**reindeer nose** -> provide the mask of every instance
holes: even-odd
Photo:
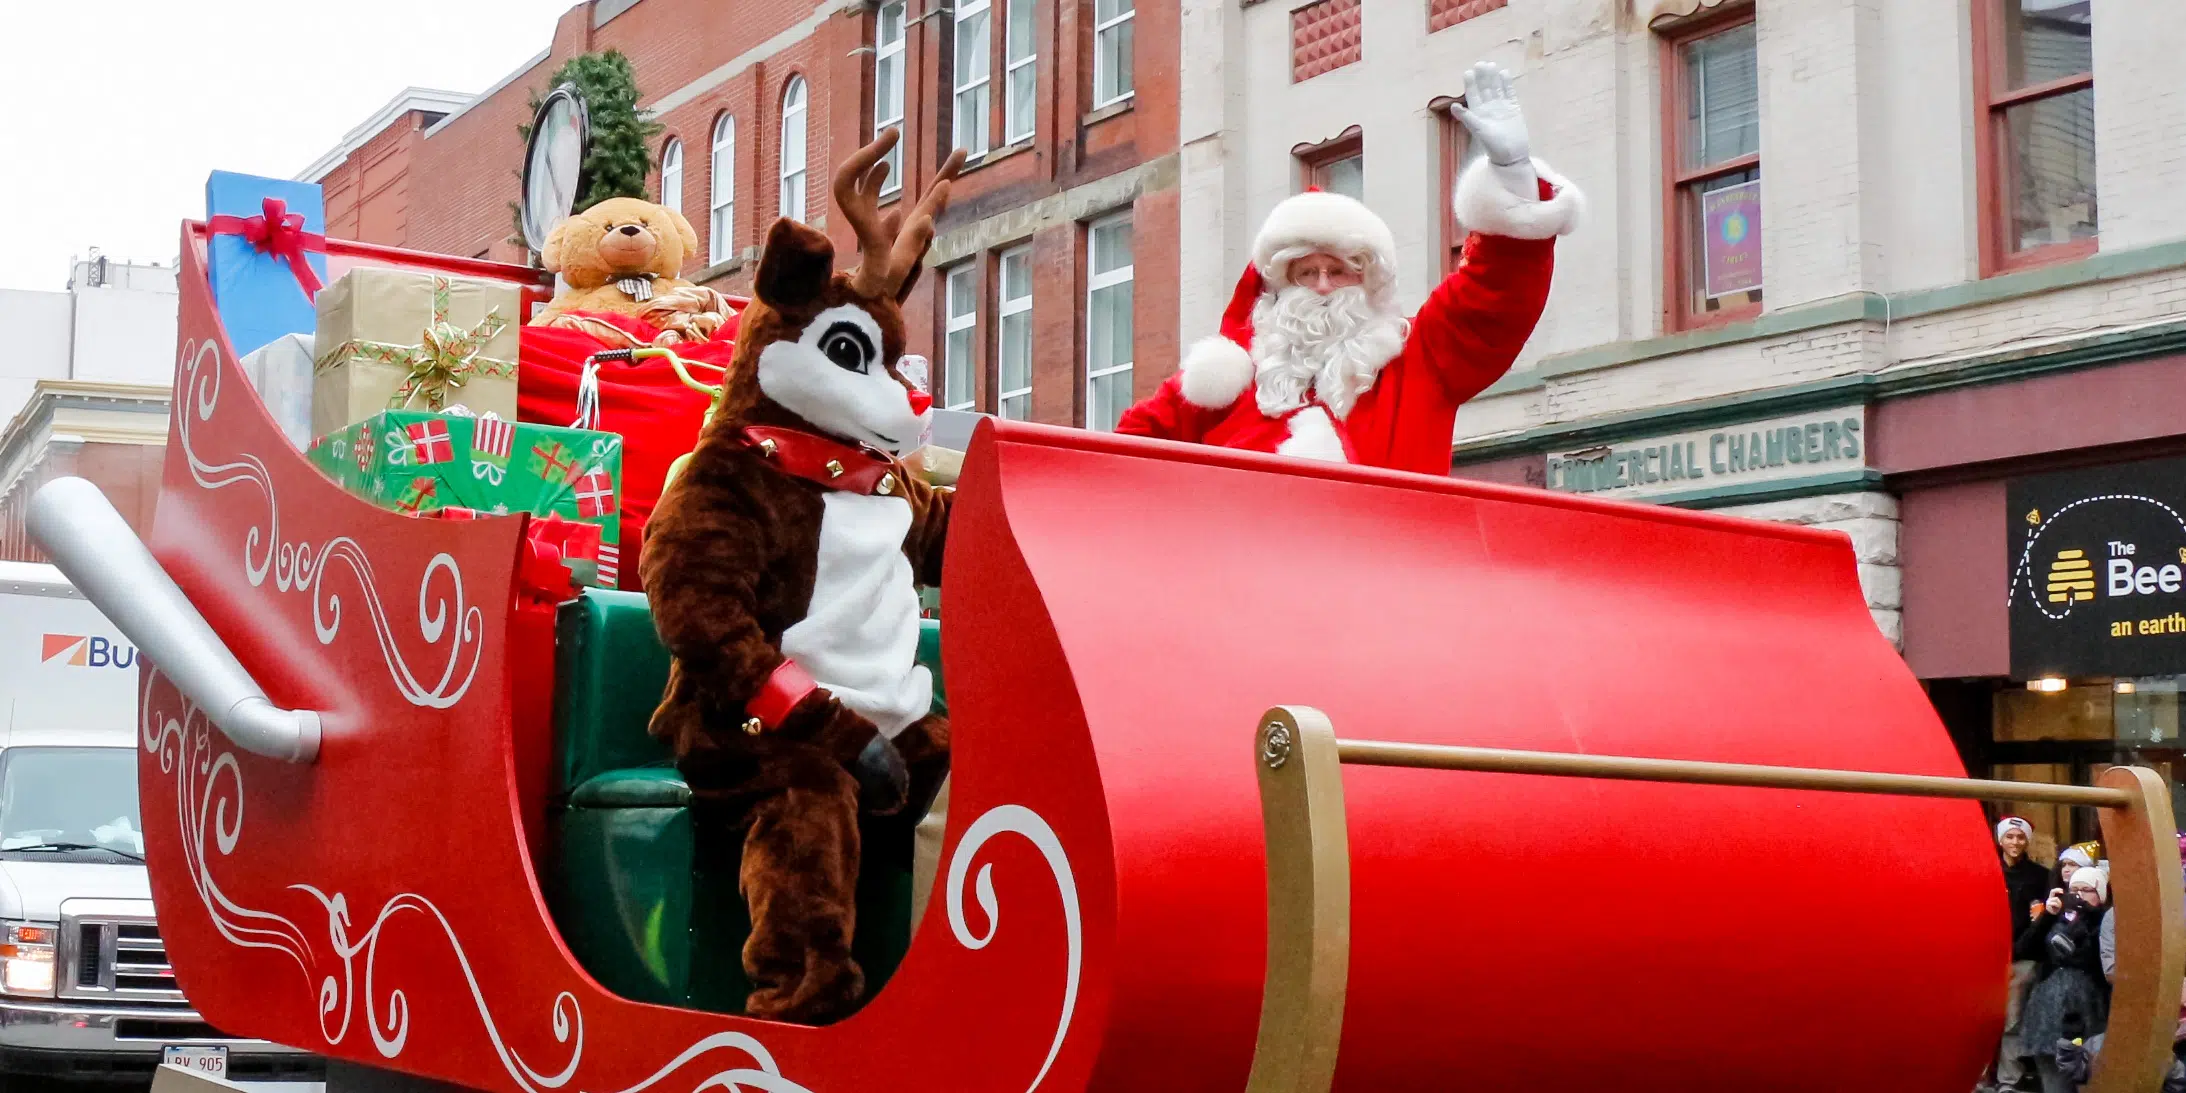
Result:
[[[907,388],[907,396],[910,407],[914,415],[924,415],[930,408],[933,401],[930,395],[918,390]]]
[[[624,225],[618,229],[620,233],[629,236],[634,236],[640,233],[640,226],[634,225]]]

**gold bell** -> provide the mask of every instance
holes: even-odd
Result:
[[[890,495],[895,491],[896,484],[893,473],[883,474],[876,486],[875,492],[880,495]]]
[[[760,441],[759,447],[764,456],[769,457],[773,456],[777,449],[777,442],[771,438],[765,438]]]
[[[763,730],[763,725],[760,719],[754,717],[745,719],[742,725],[743,731],[749,735],[759,735]]]
[[[840,461],[832,459],[823,464],[830,477],[840,477],[844,472],[844,468]]]

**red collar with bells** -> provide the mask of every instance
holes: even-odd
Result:
[[[756,451],[775,469],[830,489],[865,495],[891,496],[900,492],[904,471],[892,457],[864,445],[852,445],[796,429],[754,425],[742,427],[738,438],[745,448]]]

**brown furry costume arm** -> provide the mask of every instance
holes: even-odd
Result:
[[[912,507],[913,519],[904,543],[904,550],[913,567],[915,583],[926,587],[936,587],[940,584],[947,529],[954,498],[954,488],[932,486],[912,476],[904,476],[910,487],[905,497]]]
[[[710,704],[739,711],[783,658],[758,621],[758,581],[767,564],[767,540],[761,521],[742,502],[749,501],[728,482],[716,480],[713,467],[694,462],[684,480],[671,487],[649,523],[639,566],[656,627],[663,642]]]
[[[764,504],[739,482],[742,458],[703,447],[672,487],[648,524],[640,565],[657,632],[677,662],[677,673],[699,697],[706,735],[740,733],[744,708],[785,658],[760,621],[760,575],[768,569],[774,547]],[[805,696],[773,731],[786,738],[807,741],[849,766],[879,734],[872,722],[846,707],[823,687]]]

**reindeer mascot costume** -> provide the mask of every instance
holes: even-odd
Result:
[[[954,153],[906,221],[879,216],[876,200],[898,132],[891,130],[845,162],[834,182],[835,210],[855,228],[860,265],[837,273],[829,237],[792,219],[773,223],[756,273],[753,304],[743,313],[723,403],[651,518],[641,566],[656,625],[674,661],[650,732],[671,745],[694,796],[702,846],[741,851],[739,879],[753,925],[742,963],[754,987],[745,1010],[757,1017],[819,1025],[848,1015],[862,999],[863,974],[851,956],[861,810],[888,815],[930,794],[945,772],[949,737],[945,719],[931,714],[931,674],[915,662],[919,608],[916,585],[938,583],[951,495],[908,474],[896,458],[916,446],[932,401],[905,381],[896,367],[906,339],[899,306],[912,288],[963,152]]]

